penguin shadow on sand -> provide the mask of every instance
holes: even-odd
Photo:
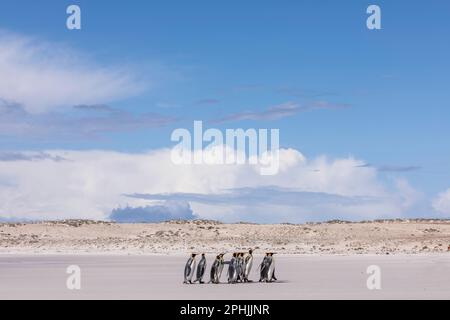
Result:
[[[249,278],[252,270],[254,261],[253,250],[249,250],[247,253],[241,252],[235,252],[229,261],[225,261],[225,257],[226,253],[222,253],[216,256],[210,270],[210,279],[208,283],[217,285],[222,284],[256,284],[267,283],[275,284],[289,283],[286,281],[281,281],[277,279],[275,272],[275,253],[266,253],[259,267],[259,272],[260,276],[259,281],[254,281]],[[197,258],[200,254],[192,253],[185,266],[184,273],[184,284],[205,284],[204,278],[206,273],[207,265],[206,255],[203,252],[197,267]],[[227,275],[227,282],[220,282],[225,266],[228,266]]]

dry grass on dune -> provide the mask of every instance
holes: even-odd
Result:
[[[332,221],[327,223],[262,225],[244,223],[234,224],[224,224],[214,221],[176,221],[154,224],[121,224],[83,220],[66,220],[49,222],[0,224],[0,253],[110,253],[143,254],[163,253],[174,254],[198,251],[210,253],[225,252],[254,248],[261,253],[268,250],[286,254],[416,254],[425,253],[448,253],[450,249],[450,221],[436,220],[385,220],[381,221],[353,223],[341,221]]]

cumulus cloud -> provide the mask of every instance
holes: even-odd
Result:
[[[123,67],[98,65],[82,54],[68,47],[2,31],[0,35],[0,98],[23,106],[28,113],[37,114],[75,105],[89,105],[101,103],[105,103],[136,94],[144,88],[133,73]]]
[[[263,187],[253,188],[240,188],[225,190],[221,193],[209,194],[178,193],[174,194],[138,194],[130,195],[131,198],[145,199],[149,200],[186,201],[192,203],[200,208],[204,207],[209,217],[231,222],[240,221],[255,221],[267,223],[315,221],[342,218],[350,219],[369,218],[368,214],[382,216],[383,211],[374,213],[374,209],[379,210],[378,204],[379,198],[373,197],[349,197],[324,193],[299,191],[299,190],[274,187]],[[212,215],[207,211],[221,208],[227,212],[227,216],[222,215],[218,216]],[[365,212],[356,213],[358,208]],[[371,213],[366,209],[372,207]]]
[[[6,218],[21,217],[31,219],[85,218],[96,219],[108,219],[112,213],[124,219],[126,213],[142,218],[156,212],[168,216],[171,211],[166,208],[171,203],[188,203],[194,214],[201,218],[216,219],[228,222],[237,221],[278,222],[302,222],[338,218],[353,220],[403,216],[413,207],[417,198],[413,188],[406,183],[385,184],[378,178],[375,168],[356,168],[365,162],[353,158],[331,159],[324,157],[309,159],[296,150],[284,149],[280,151],[280,173],[275,176],[261,176],[258,166],[240,165],[174,165],[171,161],[171,149],[162,149],[145,153],[133,154],[103,151],[45,151],[45,154],[71,160],[56,162],[46,158],[39,161],[18,161],[0,162],[0,176],[8,183],[0,184],[0,216]],[[181,212],[188,213],[185,207]]]
[[[433,208],[439,213],[447,217],[450,217],[450,189],[440,194],[434,199],[433,204]]]
[[[406,181],[396,183],[396,193],[391,195],[377,196],[345,196],[320,192],[312,192],[276,187],[275,186],[250,188],[240,188],[225,190],[221,193],[209,194],[178,193],[172,194],[138,194],[128,195],[132,198],[152,200],[185,201],[192,203],[194,208],[199,208],[207,214],[207,218],[224,220],[229,222],[242,221],[256,221],[266,223],[320,221],[335,219],[354,220],[377,219],[383,218],[402,217],[402,214],[412,208],[420,198],[421,194],[412,189]],[[217,216],[213,211],[219,212]],[[227,212],[226,217],[222,212]]]

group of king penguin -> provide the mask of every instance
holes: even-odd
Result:
[[[228,265],[228,283],[231,284],[252,282],[249,278],[253,265],[253,250],[249,250],[248,253],[233,253],[231,260],[226,262],[224,258],[225,254],[221,254],[217,255],[211,268],[210,275],[210,279],[209,283],[215,284],[219,284],[225,264]],[[184,284],[190,284],[197,283],[204,284],[203,279],[205,275],[207,267],[206,255],[202,253],[201,259],[197,266],[197,259],[198,254],[193,253],[187,261],[184,272]],[[265,257],[260,265],[260,278],[259,282],[272,282],[277,281],[275,274],[275,264],[274,253],[266,253]],[[196,276],[194,281],[194,275]]]

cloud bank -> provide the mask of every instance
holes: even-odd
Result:
[[[121,221],[139,220],[152,221],[152,215],[159,219],[196,216],[200,218],[221,220],[227,222],[243,221],[266,222],[298,222],[327,220],[337,218],[352,220],[401,217],[410,214],[421,196],[405,180],[395,181],[391,184],[384,183],[374,168],[357,168],[365,163],[354,158],[330,159],[324,156],[309,160],[297,150],[283,149],[280,153],[280,173],[275,176],[260,176],[260,167],[245,165],[174,165],[171,161],[171,149],[162,149],[145,153],[133,154],[105,151],[44,151],[47,156],[31,161],[24,161],[18,157],[17,161],[0,162],[0,218],[49,219],[78,218],[101,219],[117,219]],[[179,208],[173,204],[184,204]],[[67,161],[53,161],[60,158]]]

